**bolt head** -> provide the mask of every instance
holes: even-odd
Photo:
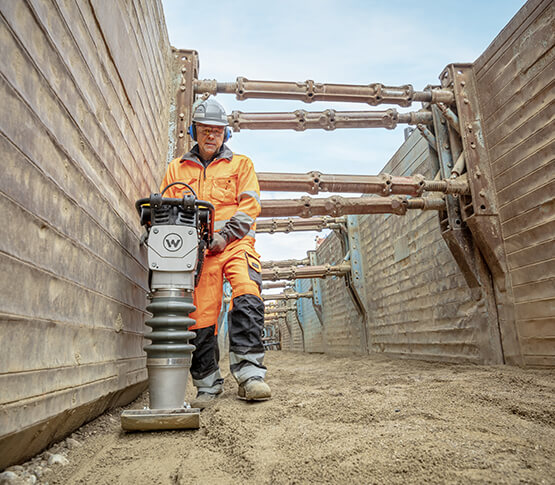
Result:
[[[154,229],[153,230],[154,234],[158,234],[159,230],[156,228]]]

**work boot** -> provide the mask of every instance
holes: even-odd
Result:
[[[221,392],[216,394],[207,392],[199,391],[196,397],[190,404],[192,408],[204,409],[213,405],[218,397],[221,395]]]
[[[238,392],[239,398],[244,399],[248,401],[261,401],[269,399],[271,396],[271,390],[268,384],[265,383],[263,377],[252,377],[239,385]]]

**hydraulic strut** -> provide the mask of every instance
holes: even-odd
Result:
[[[209,202],[198,200],[191,188],[191,194],[187,194],[181,199],[163,198],[161,194],[153,194],[136,202],[142,225],[146,227],[147,237],[150,295],[150,303],[146,308],[153,316],[144,322],[153,330],[144,337],[152,342],[145,346],[149,384],[149,407],[143,410],[126,410],[121,415],[122,428],[127,431],[136,430],[199,428],[199,410],[186,407],[184,403],[188,373],[195,348],[189,341],[196,335],[188,329],[196,322],[189,316],[195,309],[193,302],[193,292],[201,272],[205,249],[213,236],[214,208]]]
[[[270,281],[272,282],[264,282],[262,286],[262,289],[266,289],[285,288],[291,286],[292,282],[282,281],[274,282]]]
[[[351,265],[348,263],[342,263],[335,266],[329,264],[325,265],[305,266],[292,266],[284,268],[276,266],[272,268],[264,268],[261,273],[263,280],[272,280],[274,281],[282,279],[297,279],[320,278],[324,278],[328,276],[342,276],[351,271]],[[268,299],[272,299],[272,295],[268,295]]]
[[[357,197],[347,198],[339,196],[334,196],[327,198],[312,198],[307,195],[299,199],[279,199],[262,201],[261,217],[284,217],[297,216],[307,218],[319,215],[341,216],[347,214],[379,214],[390,213],[404,216],[409,209],[433,210],[445,210],[445,202],[442,198],[422,197],[409,198],[403,196],[381,197]]]
[[[285,173],[257,172],[257,176],[261,190],[270,191],[305,192],[316,195],[320,192],[333,192],[387,195],[400,195],[421,196],[424,191],[441,192],[451,194],[470,194],[468,182],[461,180],[426,180],[423,175],[403,176],[393,176],[388,174],[370,175],[324,174],[317,171],[312,171],[307,173]]]
[[[270,233],[283,232],[287,233],[297,231],[321,231],[324,229],[339,229],[347,220],[343,217],[339,217],[335,218],[327,216],[322,217],[314,217],[310,219],[294,218],[283,218],[261,219],[257,220],[256,231],[258,233]]]
[[[270,260],[265,260],[261,262],[263,268],[269,268],[277,266],[280,267],[285,267],[294,265],[299,266],[306,266],[310,264],[309,258],[305,258],[301,260],[290,259],[288,260],[278,260],[274,261]]]
[[[239,111],[234,111],[228,117],[228,122],[235,133],[242,129],[261,130],[269,130],[292,129],[296,131],[303,131],[307,129],[322,129],[330,131],[340,128],[381,128],[394,129],[399,123],[412,125],[432,123],[432,113],[428,111],[401,113],[394,109],[390,109],[382,111],[336,111],[332,109],[319,112],[310,112],[303,110],[288,112],[246,113]]]
[[[276,294],[263,294],[262,297],[264,301],[281,300],[295,300],[301,298],[313,298],[313,293],[314,292],[310,291],[302,293],[292,292]]]
[[[218,82],[214,80],[198,80],[194,82],[194,91],[198,94],[207,93],[211,94],[224,93],[235,94],[238,100],[243,100],[251,98],[268,99],[284,99],[299,100],[308,103],[316,101],[330,101],[364,103],[374,106],[382,104],[394,104],[405,107],[409,106],[414,102],[436,103],[441,102],[449,104],[454,102],[454,94],[450,89],[432,88],[422,91],[414,91],[413,86],[409,84],[400,86],[385,86],[379,82],[366,85],[355,85],[320,83],[315,83],[312,79],[304,82],[294,82],[251,80],[244,77],[238,77],[236,82]]]

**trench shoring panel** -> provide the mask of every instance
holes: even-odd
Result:
[[[389,215],[358,216],[366,287],[365,298],[368,345],[369,352],[378,352],[401,358],[418,358],[434,360],[482,362],[488,350],[481,342],[480,334],[486,322],[484,309],[480,302],[474,301],[464,279],[441,236],[436,213],[416,212],[400,217]],[[335,353],[360,353],[364,351],[363,334],[361,330],[361,320],[341,280],[333,281],[323,280],[324,344],[326,350]],[[430,157],[436,156],[418,130],[414,131],[384,168],[383,172],[395,175],[410,175],[419,173],[433,179]],[[318,258],[338,259],[340,255],[339,244],[332,244],[336,236],[330,235],[318,251]]]
[[[3,81],[0,85],[4,113],[0,143],[4,157],[0,196],[8,216],[0,244],[0,266],[6,278],[1,279],[0,338],[2,342],[0,412],[0,469],[34,454],[109,407],[129,402],[145,388],[146,375],[142,337],[147,285],[146,252],[139,248],[140,229],[133,202],[156,188],[166,166],[171,51],[160,2],[130,1],[114,5],[98,0],[83,2],[25,0],[2,3],[0,26]]]
[[[514,303],[514,317],[520,353],[524,364],[536,366],[555,366],[555,360],[555,200],[555,134],[553,129],[555,114],[555,4],[548,0],[527,2],[474,64],[474,72],[482,114],[482,126],[496,193],[509,274],[507,293]]]

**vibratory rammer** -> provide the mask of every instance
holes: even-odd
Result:
[[[186,387],[194,346],[188,342],[196,335],[188,329],[196,322],[189,316],[195,309],[193,302],[193,292],[201,273],[205,250],[213,237],[214,207],[210,202],[198,200],[193,189],[185,183],[178,182],[168,185],[160,194],[153,194],[136,202],[142,225],[147,229],[145,241],[148,248],[150,303],[146,308],[153,315],[145,322],[153,331],[145,336],[152,342],[145,346],[149,384],[149,407],[141,410],[125,410],[121,416],[121,427],[127,431],[141,431],[171,429],[195,429],[200,427],[200,409],[189,407],[185,401]],[[184,185],[189,190],[182,199],[164,198],[163,194],[171,185]]]

